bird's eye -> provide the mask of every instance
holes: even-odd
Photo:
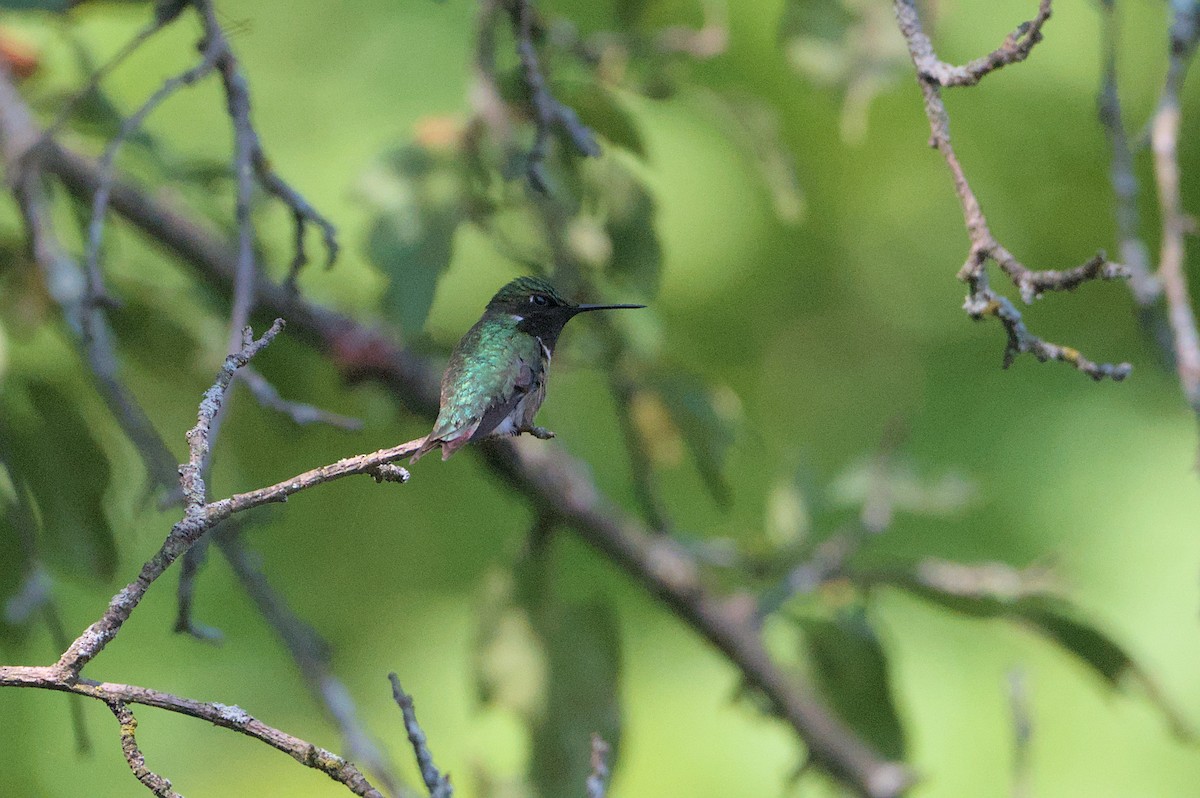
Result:
[[[530,302],[537,305],[544,306],[549,305],[549,299],[546,295],[540,294],[533,294],[530,298]]]

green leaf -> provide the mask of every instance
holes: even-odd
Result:
[[[1129,679],[1140,683],[1149,697],[1181,736],[1190,737],[1194,734],[1176,708],[1169,703],[1157,684],[1128,651],[1071,601],[1057,593],[1045,569],[1020,569],[1001,563],[970,565],[927,559],[910,568],[868,575],[867,581],[874,584],[884,583],[898,587],[957,613],[980,618],[1002,618],[1016,622],[1044,636],[1070,654],[1112,686],[1118,688]]]
[[[591,737],[595,732],[613,747],[614,763],[620,735],[619,695],[621,652],[618,618],[608,603],[599,600],[564,602],[555,589],[548,551],[541,549],[519,563],[513,574],[493,574],[485,580],[476,661],[476,676],[482,700],[511,710],[523,719],[529,731],[531,747],[528,778],[539,796],[550,798],[579,794],[590,771]]]
[[[546,691],[547,665],[545,653],[526,608],[515,603],[513,576],[510,572],[494,569],[483,578],[477,616],[479,621],[474,654],[474,672],[478,699],[485,704],[502,707],[529,721],[541,713]]]
[[[618,286],[627,286],[646,299],[657,295],[661,284],[663,254],[655,223],[656,209],[653,197],[647,188],[633,176],[625,174],[611,178],[607,187],[609,210],[605,223],[605,230],[611,242],[612,250],[607,276]]]
[[[601,84],[591,81],[565,83],[560,87],[555,87],[561,102],[574,109],[582,123],[611,144],[629,151],[644,159],[646,154],[643,138],[632,115],[614,93]]]
[[[801,36],[839,42],[845,38],[847,32],[856,20],[856,16],[842,0],[787,0],[780,24],[780,34],[782,38]]]
[[[807,653],[816,682],[836,712],[857,734],[870,743],[883,755],[892,759],[903,759],[905,752],[904,732],[892,698],[887,656],[860,607],[839,613],[834,619],[803,617],[795,618],[803,630]]]
[[[723,473],[727,456],[735,438],[733,421],[719,410],[714,391],[694,375],[678,374],[661,378],[652,385],[665,403],[688,448],[707,487],[715,500],[724,505],[728,503],[730,490]]]
[[[24,386],[24,402],[17,403],[15,385],[8,383],[0,405],[0,439],[14,484],[26,484],[35,502],[40,522],[39,552],[47,562],[77,576],[107,580],[114,576],[117,563],[116,545],[105,512],[105,491],[109,483],[111,469],[107,458],[92,436],[88,423],[76,409],[74,399],[50,383],[32,382]]]
[[[413,143],[395,148],[387,153],[364,176],[360,189],[362,197],[379,212],[368,235],[366,249],[369,260],[391,279],[384,297],[384,307],[409,336],[418,334],[423,328],[433,301],[438,280],[448,268],[452,257],[454,236],[464,216],[464,189],[462,168],[456,153],[432,149]]]
[[[41,10],[57,12],[62,12],[67,10],[72,5],[71,0],[0,0],[0,9],[7,10]]]
[[[422,211],[414,208],[411,213],[391,216],[383,215],[377,218],[370,232],[367,246],[369,259],[391,279],[384,299],[386,308],[408,335],[415,335],[422,330],[433,302],[438,279],[449,267],[453,251],[453,238],[461,218],[457,210]]]
[[[530,776],[541,798],[578,795],[590,772],[591,734],[597,733],[616,750],[620,731],[619,678],[621,653],[618,621],[608,603],[593,601],[537,613],[537,630],[543,640],[548,657],[548,681],[544,715],[533,725]]]

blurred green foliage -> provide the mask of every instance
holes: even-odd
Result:
[[[218,3],[253,90],[254,117],[275,168],[338,225],[345,248],[333,271],[310,267],[298,281],[303,293],[444,355],[501,283],[526,270],[551,271],[589,301],[648,301],[653,310],[566,333],[542,417],[609,495],[637,510],[618,414],[629,409],[679,536],[714,563],[713,581],[755,592],[774,652],[809,675],[855,729],[923,774],[914,796],[1010,796],[1015,778],[1008,673],[1018,665],[1028,683],[1033,794],[1192,796],[1200,775],[1200,708],[1193,667],[1200,655],[1195,429],[1120,285],[1090,285],[1029,308],[1034,332],[1136,368],[1128,383],[1095,385],[1067,368],[1023,359],[1001,372],[1002,330],[965,319],[955,275],[967,243],[945,165],[924,147],[928,131],[886,2],[730,2],[724,16],[693,0],[545,1],[541,47],[552,91],[600,135],[603,157],[581,161],[554,141],[550,198],[530,193],[521,175],[532,131],[518,112],[508,138],[470,127],[476,5],[471,2]],[[435,757],[463,795],[581,794],[592,730],[621,745],[611,795],[785,795],[801,753],[787,731],[739,698],[736,671],[606,563],[565,534],[530,556],[528,509],[465,453],[444,464],[429,458],[405,487],[349,481],[311,491],[260,517],[248,536],[273,584],[334,646],[334,666],[410,781],[416,781],[384,675],[394,669],[417,701]],[[11,205],[0,216],[0,403],[5,475],[0,488],[0,588],[6,601],[32,585],[13,507],[27,492],[52,589],[74,634],[158,546],[175,515],[148,504],[138,455],[106,416],[21,246],[19,221]],[[1069,266],[1114,243],[1106,145],[1094,115],[1101,42],[1096,4],[1064,0],[1030,60],[948,97],[957,147],[999,239],[1033,267]],[[172,635],[174,574],[163,580],[88,674],[241,706],[271,724],[335,749],[339,743],[272,634],[215,557],[198,581],[197,616],[226,632],[220,648]],[[125,306],[112,314],[127,380],[176,454],[223,353],[226,299],[118,222],[106,232],[106,277]],[[363,432],[296,427],[238,393],[215,459],[213,495],[261,485],[322,462],[416,437],[427,429],[374,385],[344,385],[329,361],[286,335],[255,363],[286,396],[364,418]],[[64,699],[36,691],[0,691],[0,796],[137,795],[104,706],[85,707],[98,752],[77,758]],[[340,795],[334,784],[257,744],[183,718],[143,710],[139,738],[149,763],[188,795]],[[229,122],[211,81],[170,99],[121,162],[126,171],[230,228]],[[22,86],[45,119],[153,13],[147,4],[89,3],[67,15],[5,14],[0,35],[33,49],[39,68]],[[147,43],[84,104],[66,142],[98,153],[117,120],[194,57],[195,26],[181,20]],[[1136,131],[1153,105],[1166,58],[1164,7],[1119,3],[1125,121]],[[992,49],[1034,3],[937,2],[935,36],[943,58],[959,62]],[[908,426],[902,457],[883,474],[893,511],[883,532],[864,533],[877,452],[896,416]],[[846,534],[857,541],[847,576],[793,596],[795,568]],[[263,261],[274,276],[286,274],[292,234],[286,212],[263,200],[256,211]],[[45,663],[59,653],[37,620],[0,639],[0,662]],[[522,109],[510,38],[496,38],[496,78],[502,97]],[[679,51],[709,43],[661,33],[728,23],[727,47],[700,59]],[[1182,148],[1184,206],[1197,208],[1200,150]],[[63,200],[55,216],[69,246],[78,247],[77,216]],[[1196,89],[1188,88],[1183,141],[1195,140]],[[795,793],[835,794],[819,775],[804,775]],[[614,373],[635,387],[629,408],[611,398]]]

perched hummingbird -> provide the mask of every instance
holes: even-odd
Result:
[[[582,312],[609,309],[641,308],[645,305],[577,305],[563,298],[547,281],[534,277],[520,277],[501,288],[489,302],[480,320],[466,333],[453,350],[442,381],[440,411],[432,431],[411,458],[411,463],[440,445],[444,461],[465,443],[493,436],[516,435],[526,432],[545,440],[555,434],[532,423],[545,397],[547,372],[559,334],[570,319]]]

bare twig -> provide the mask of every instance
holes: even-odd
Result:
[[[138,723],[134,714],[126,702],[117,700],[108,705],[120,724],[120,737],[122,752],[136,778],[154,794],[160,798],[183,798],[174,791],[171,782],[148,768],[144,757],[137,744],[135,734]]]
[[[984,75],[1004,65],[1023,60],[1041,37],[1041,27],[1050,14],[1050,0],[1041,0],[1038,16],[1011,35],[997,51],[964,67],[950,67],[937,60],[931,41],[922,28],[914,0],[893,0],[898,24],[907,42],[920,85],[931,130],[930,144],[942,154],[951,172],[970,241],[969,255],[958,276],[970,289],[964,308],[973,319],[994,316],[1003,324],[1008,337],[1003,364],[1008,367],[1019,353],[1031,353],[1041,361],[1056,360],[1068,363],[1094,379],[1123,380],[1131,371],[1130,364],[1097,364],[1081,355],[1077,350],[1043,341],[1028,330],[1015,306],[988,286],[986,265],[994,261],[1018,289],[1023,300],[1028,304],[1045,292],[1071,290],[1087,280],[1128,278],[1128,268],[1109,261],[1103,252],[1079,266],[1066,270],[1031,271],[995,239],[951,143],[947,110],[941,95],[941,86],[971,85]]]
[[[196,580],[203,565],[208,548],[208,538],[204,537],[197,541],[185,554],[182,560],[176,594],[177,615],[173,630],[178,633],[183,633],[203,642],[218,643],[223,640],[223,634],[219,628],[197,622],[193,617],[192,611]]]
[[[1052,13],[1052,0],[1040,0],[1037,14],[1033,20],[1022,23],[996,50],[963,66],[955,66],[939,60],[928,37],[921,34],[910,36],[908,30],[920,31],[920,20],[914,3],[907,0],[895,3],[896,13],[901,28],[909,42],[910,49],[919,78],[924,82],[932,82],[944,87],[975,85],[986,75],[1009,64],[1017,63],[1026,59],[1034,46],[1042,40],[1041,29]]]
[[[1170,57],[1166,82],[1151,124],[1151,144],[1162,224],[1162,234],[1157,276],[1162,285],[1167,305],[1168,318],[1173,337],[1176,369],[1185,398],[1195,413],[1200,414],[1200,342],[1185,270],[1185,239],[1189,225],[1182,210],[1180,196],[1180,172],[1177,153],[1181,118],[1180,89],[1200,34],[1200,21],[1195,3],[1177,0],[1171,4],[1174,12],[1170,33]]]
[[[88,302],[107,303],[111,301],[104,290],[99,263],[100,251],[104,225],[112,182],[116,157],[122,146],[142,125],[151,112],[178,90],[191,85],[211,72],[215,68],[216,54],[210,50],[205,52],[200,63],[169,79],[156,91],[131,115],[123,121],[117,133],[109,143],[99,161],[102,175],[93,199],[85,253],[85,266],[88,282]]]
[[[349,431],[362,429],[362,420],[334,413],[306,403],[291,401],[283,398],[275,387],[251,365],[242,369],[239,376],[243,384],[247,386],[259,405],[284,415],[297,425],[305,425],[318,423]]]
[[[591,772],[586,782],[586,790],[587,798],[605,798],[609,773],[608,756],[610,748],[600,735],[593,733],[591,740]]]
[[[36,129],[6,74],[0,84],[3,112],[0,116],[0,130],[10,174],[17,176],[16,194],[25,213],[36,256],[48,283],[74,328],[81,330],[84,350],[107,403],[145,461],[154,483],[169,487],[175,479],[175,460],[134,398],[121,381],[110,332],[98,300],[103,296],[98,263],[99,240],[118,148],[152,110],[178,88],[191,83],[210,71],[221,48],[205,46],[203,63],[169,81],[126,121],[104,154],[93,200],[95,211],[89,231],[88,299],[82,301],[77,290],[79,267],[60,247],[51,227],[37,172],[36,150],[48,142],[53,148],[52,131],[30,140]],[[391,792],[395,782],[388,763],[357,722],[351,696],[329,670],[328,655],[317,669],[304,659],[300,647],[291,645],[287,628],[279,630],[314,693],[341,729],[348,753],[364,760],[377,771]],[[336,248],[333,227],[270,170],[255,136],[248,151],[257,174],[268,190],[285,199],[297,217],[298,256],[293,265],[293,278],[303,260],[302,237],[304,219],[314,220],[324,228],[331,262]],[[359,422],[308,406],[283,400],[266,380],[255,373],[247,382],[259,400],[292,417],[298,424],[319,421],[355,429]],[[190,594],[197,560],[186,556],[180,582],[180,625],[200,637],[219,636],[219,632],[198,626],[190,617]],[[290,613],[279,597],[255,593],[254,571],[242,561],[236,561],[235,570],[261,609],[269,603],[268,622],[282,622]],[[188,0],[158,4],[156,23],[130,42],[118,60],[134,50],[153,32],[174,18],[188,4]],[[70,643],[52,604],[46,602],[44,612],[61,651],[68,651]],[[88,748],[79,699],[70,702],[80,749]],[[403,482],[408,472],[386,464],[378,468],[376,478]],[[238,303],[246,316],[254,301],[251,296]],[[224,546],[223,553],[234,559],[236,549]],[[95,78],[95,83],[112,66],[111,62]],[[193,547],[186,552],[191,556],[200,547]]]
[[[397,674],[390,672],[389,677],[392,687],[394,700],[401,710],[407,735],[416,757],[421,775],[431,798],[453,798],[453,789],[448,775],[444,777],[436,766],[429,750],[426,737],[416,718],[412,697],[402,689]]]
[[[64,673],[58,666],[40,667],[0,666],[0,687],[38,688],[76,694],[100,700],[111,706],[118,702],[148,706],[207,721],[217,726],[235,731],[265,743],[287,754],[305,766],[321,771],[363,798],[384,798],[353,764],[327,750],[263,723],[238,706],[202,702],[143,687],[125,684],[96,681]]]
[[[303,489],[354,474],[374,474],[392,461],[411,455],[424,439],[417,439],[398,446],[348,458],[303,473],[274,485],[203,504],[204,485],[199,473],[195,450],[205,448],[193,446],[194,455],[181,468],[181,482],[185,483],[186,508],[184,519],[176,524],[159,552],[144,565],[137,579],[113,597],[104,615],[75,640],[59,662],[58,667],[76,673],[111,641],[151,584],[204,533],[233,514],[269,503],[286,501],[287,497]],[[202,437],[196,429],[206,427],[204,404],[202,402],[201,421],[189,434],[190,441]]]
[[[528,154],[527,175],[532,186],[542,193],[549,193],[549,180],[545,168],[545,160],[549,153],[550,139],[555,128],[562,131],[582,156],[599,157],[600,149],[592,130],[582,123],[574,110],[558,101],[551,92],[541,66],[535,43],[535,13],[532,0],[513,0],[510,6],[510,13],[517,51],[520,57],[523,79],[534,115],[535,140]]]
[[[239,240],[242,258],[253,262],[252,241],[247,242],[245,231],[249,225],[249,204],[252,181],[256,178],[265,190],[286,205],[293,215],[295,253],[289,271],[288,284],[293,285],[300,271],[308,261],[304,241],[307,224],[316,225],[322,232],[327,253],[327,267],[334,263],[339,249],[335,227],[273,170],[250,118],[250,93],[238,61],[219,22],[211,0],[191,0],[203,20],[207,47],[218,51],[217,63],[224,85],[229,114],[234,124],[235,140],[234,168],[238,183],[238,202]],[[249,277],[244,276],[242,290],[249,291],[253,286]]]
[[[177,0],[176,2],[156,4],[154,19],[133,36],[117,53],[91,75],[85,84],[60,110],[53,121],[43,133],[42,141],[51,140],[61,132],[78,106],[91,94],[96,91],[103,80],[156,33],[175,20],[186,6],[188,0]]]

